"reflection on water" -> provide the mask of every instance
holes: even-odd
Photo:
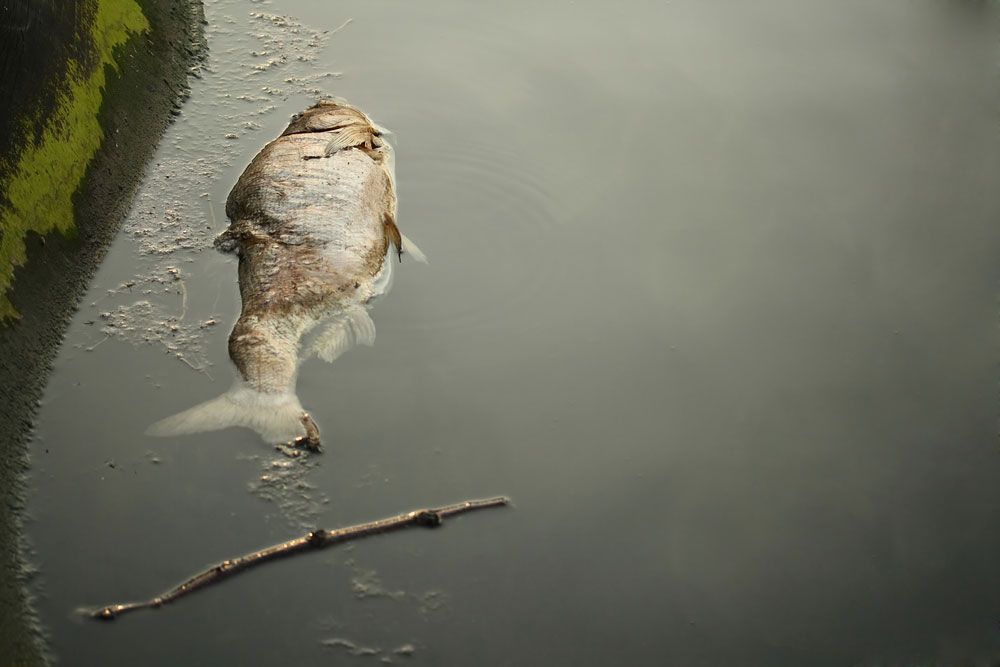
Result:
[[[35,444],[31,531],[45,581],[40,609],[56,651],[80,664],[239,664],[373,662],[350,647],[417,664],[539,664],[800,665],[952,664],[1000,657],[997,493],[995,299],[1000,273],[995,10],[950,1],[694,3],[354,3],[216,0],[207,4],[211,58],[159,154],[133,212],[68,336],[47,394]],[[146,439],[146,424],[225,391],[226,335],[239,310],[232,260],[210,251],[210,239],[225,226],[221,202],[256,151],[320,93],[349,98],[395,132],[401,225],[434,260],[426,270],[408,272],[374,314],[380,344],[301,370],[298,387],[323,425],[326,453],[272,488],[259,483],[273,452],[247,433],[234,430],[170,440]],[[116,599],[143,598],[214,561],[288,537],[307,523],[333,527],[429,504],[502,493],[513,496],[517,509],[270,566],[168,608],[105,626],[69,622],[69,609]],[[124,345],[99,316],[143,302]],[[354,597],[356,571],[377,573],[380,588],[408,595]],[[422,614],[411,595],[442,590],[448,602],[439,613]]]

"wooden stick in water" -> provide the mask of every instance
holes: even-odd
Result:
[[[264,563],[298,553],[324,548],[331,545],[411,526],[437,527],[444,519],[471,511],[508,505],[510,500],[504,496],[486,499],[470,500],[437,508],[412,511],[391,517],[353,526],[331,530],[318,529],[302,537],[271,546],[246,555],[224,561],[192,577],[170,590],[147,601],[116,604],[93,610],[84,610],[85,614],[98,620],[113,620],[124,614],[138,610],[158,608],[196,591]]]

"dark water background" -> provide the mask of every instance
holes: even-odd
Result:
[[[39,568],[39,608],[55,651],[66,665],[422,664],[427,665],[976,665],[1000,657],[1000,452],[997,440],[997,297],[1000,278],[1000,99],[998,23],[989,5],[954,0],[553,3],[214,1],[206,2],[210,59],[153,164],[133,212],[71,328],[42,406],[33,455],[30,534]],[[224,225],[224,197],[254,153],[320,93],[346,97],[396,133],[401,226],[431,258],[430,266],[403,263],[392,293],[373,309],[379,340],[329,365],[315,360],[302,367],[298,394],[325,430],[327,453],[304,462],[285,459],[245,431],[162,440],[142,435],[150,422],[223,392],[231,382],[224,339],[239,309],[234,263],[207,247]],[[73,608],[153,595],[208,564],[320,526],[334,527],[423,506],[500,493],[514,497],[515,509],[467,516],[438,530],[400,533],[271,565],[161,610],[103,625],[76,619]],[[346,643],[382,652],[355,656]]]

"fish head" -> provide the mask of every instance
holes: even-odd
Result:
[[[293,116],[283,135],[311,132],[322,132],[336,130],[352,126],[360,126],[370,130],[373,135],[379,137],[388,133],[385,129],[377,125],[362,111],[356,107],[344,101],[332,99],[321,99],[316,104]]]

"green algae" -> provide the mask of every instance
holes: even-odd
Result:
[[[56,106],[33,141],[29,142],[8,172],[10,176],[5,188],[7,204],[0,212],[0,323],[20,317],[7,296],[17,268],[26,262],[26,237],[29,232],[45,235],[57,231],[63,234],[70,234],[75,227],[73,197],[83,180],[88,166],[102,144],[104,133],[99,121],[109,67],[117,72],[119,66],[114,51],[134,34],[147,32],[151,26],[135,0],[91,0],[94,4],[93,20],[88,34],[82,37],[90,42],[89,51],[95,65],[88,73],[78,61],[70,60],[58,94]]]

